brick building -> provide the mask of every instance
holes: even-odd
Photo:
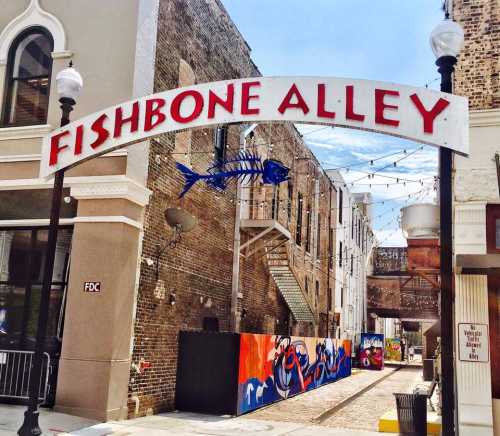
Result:
[[[276,158],[290,168],[290,180],[274,189],[258,182],[229,187],[220,193],[198,184],[179,200],[183,180],[174,163],[181,162],[198,172],[205,172],[215,157],[229,156],[240,149],[243,126],[235,125],[164,135],[87,162],[66,172],[64,202],[51,295],[48,349],[52,368],[48,397],[60,411],[105,420],[138,416],[174,408],[178,331],[192,329],[323,336],[340,334],[337,328],[342,319],[336,293],[336,233],[339,211],[338,189],[327,176],[292,124],[257,125],[246,138],[246,147],[264,158]],[[74,119],[137,96],[191,84],[260,74],[250,57],[250,49],[218,0],[91,0],[68,8],[64,0],[0,0],[0,92],[5,96],[0,129],[0,293],[1,347],[11,353],[33,349],[43,256],[46,244],[51,182],[38,178],[41,138],[60,123],[54,76],[73,59],[86,84],[72,115]],[[166,223],[164,213],[167,208],[180,208],[196,218],[198,225],[174,246],[169,245],[174,233]],[[87,281],[101,282],[100,293],[82,292]],[[366,251],[353,262],[365,262]],[[358,324],[362,324],[364,310],[360,310]],[[361,293],[355,303],[364,305]],[[88,32],[87,23],[92,21],[92,32]]]
[[[459,56],[454,79],[454,93],[469,97],[470,115],[470,154],[468,158],[454,157],[454,223],[455,290],[456,354],[457,404],[458,422],[460,434],[488,435],[500,433],[500,358],[498,351],[500,328],[500,179],[499,147],[500,123],[500,6],[497,0],[454,0],[450,6],[453,19],[461,25],[465,32],[465,45]],[[463,325],[479,325],[489,333],[489,352],[478,361],[471,362],[464,352]],[[488,352],[488,340],[482,342],[482,347]]]

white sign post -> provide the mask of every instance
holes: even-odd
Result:
[[[489,362],[489,342],[488,327],[486,324],[466,323],[458,323],[458,330],[459,356],[459,361],[480,362]]]

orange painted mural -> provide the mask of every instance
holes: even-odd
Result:
[[[351,374],[351,342],[347,340],[337,340],[329,338],[301,337],[249,334],[242,333],[240,337],[240,351],[238,385],[238,414],[245,413],[266,405],[318,387],[324,384],[333,382]]]

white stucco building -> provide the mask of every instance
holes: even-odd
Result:
[[[337,189],[337,211],[338,223],[336,235],[336,273],[335,296],[335,311],[340,314],[340,323],[338,336],[352,339],[355,343],[359,342],[361,333],[366,330],[366,292],[367,288],[366,277],[371,272],[372,251],[374,240],[371,224],[371,209],[372,197],[370,193],[351,193],[339,171],[334,170],[327,173]]]

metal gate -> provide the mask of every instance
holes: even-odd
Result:
[[[0,398],[5,398],[14,400],[18,399],[27,400],[29,397],[29,386],[34,356],[34,351],[6,350],[0,350]],[[48,353],[43,353],[43,362],[42,371],[39,383],[39,400],[44,403],[47,398],[49,384],[48,384],[50,372],[50,357]]]

